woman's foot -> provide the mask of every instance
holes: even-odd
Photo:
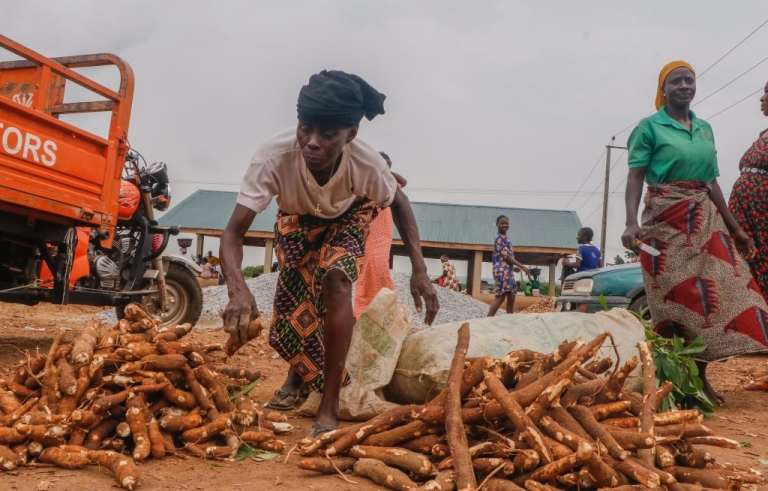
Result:
[[[280,411],[288,411],[294,409],[295,403],[299,401],[300,392],[304,385],[304,382],[300,375],[291,368],[290,368],[286,379],[283,385],[276,391],[274,396],[265,404],[267,408]]]
[[[294,409],[296,403],[299,399],[298,392],[289,391],[281,388],[276,390],[274,395],[265,405],[265,407],[271,409],[279,411],[289,411]]]
[[[700,361],[695,361],[699,369],[699,375],[702,380],[703,384],[703,391],[706,396],[715,403],[719,406],[723,406],[725,403],[725,399],[722,395],[715,391],[709,382],[706,376],[706,370],[708,363]]]
[[[338,429],[338,424],[334,426],[332,425],[325,425],[315,422],[312,427],[308,435],[310,437],[315,438],[325,433]]]

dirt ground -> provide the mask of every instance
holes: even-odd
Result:
[[[278,489],[315,491],[348,490],[363,491],[384,489],[365,479],[349,476],[356,484],[345,482],[338,476],[324,476],[299,469],[296,464],[301,457],[295,451],[285,464],[286,450],[281,456],[269,461],[213,462],[195,458],[185,459],[168,457],[161,461],[150,460],[140,465],[142,476],[139,490],[202,490],[241,491],[257,489]],[[739,387],[753,376],[768,373],[768,356],[745,356],[714,364],[709,368],[712,383],[727,399],[726,406],[716,411],[715,416],[704,422],[718,434],[744,443],[741,449],[729,450],[712,447],[708,449],[719,462],[731,462],[766,472],[768,467],[759,460],[768,461],[768,418],[764,415],[768,404],[768,393],[744,391]],[[100,308],[77,306],[57,307],[42,304],[32,307],[0,303],[0,376],[7,376],[13,364],[19,360],[23,351],[48,350],[58,328],[72,329],[64,340],[70,341],[86,320],[99,312]],[[94,465],[78,471],[24,468],[10,473],[0,473],[0,489],[30,491],[41,489],[56,490],[112,490],[115,482],[109,472]],[[263,405],[282,383],[287,366],[268,345],[265,332],[262,337],[242,349],[227,364],[261,370],[264,381],[249,394],[254,401]],[[227,337],[219,328],[218,319],[203,319],[188,337],[191,341],[205,343],[223,343]],[[289,412],[287,421],[295,427],[291,433],[281,436],[289,449],[304,437],[313,421]]]

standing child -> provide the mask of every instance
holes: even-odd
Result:
[[[506,311],[510,314],[514,312],[515,295],[517,288],[514,278],[514,273],[513,269],[515,265],[530,276],[530,271],[526,266],[514,259],[514,254],[511,242],[506,233],[509,227],[509,221],[506,216],[502,215],[496,219],[497,235],[495,240],[492,258],[494,279],[496,288],[495,298],[490,307],[488,315],[490,317],[495,316],[499,308],[506,298]]]

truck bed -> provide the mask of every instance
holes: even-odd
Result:
[[[25,59],[0,63],[0,211],[26,216],[29,222],[40,219],[72,226],[92,226],[109,233],[102,236],[112,237],[116,223],[121,173],[128,149],[127,136],[133,91],[133,75],[129,65],[114,55],[106,54],[76,56],[48,59],[0,35],[0,46]],[[58,119],[59,114],[111,111],[109,134],[106,139]],[[121,72],[120,88],[115,92],[75,72],[71,68],[113,65]],[[68,82],[77,84],[107,99],[90,102],[63,103],[65,88]]]

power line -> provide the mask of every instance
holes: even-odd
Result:
[[[764,88],[760,88],[754,92],[734,103],[722,110],[707,118],[705,119],[710,120],[722,113],[730,109],[760,92],[764,91]]]
[[[696,78],[699,79],[707,72],[725,58],[765,25],[768,24],[768,19],[759,26],[735,46],[702,72],[698,74]],[[646,117],[650,115],[656,111],[652,111],[647,114],[638,120],[613,135],[615,137],[623,133],[632,128]]]
[[[759,30],[768,23],[768,19],[759,26],[735,46],[715,62],[706,69],[696,76],[699,78],[709,71],[709,70],[715,66],[726,57],[735,50],[748,39]]]
[[[599,191],[600,187],[605,181],[605,176],[598,184],[594,191],[588,197],[577,211],[577,213],[588,203],[589,199],[595,195]],[[610,169],[611,173],[618,164],[623,155],[627,152],[624,149],[621,154],[620,153],[615,162]]]
[[[761,61],[726,84],[716,90],[701,100],[691,106],[691,107],[695,107],[696,105],[700,104],[716,94],[751,71],[755,68],[760,65],[766,61],[768,61],[768,56]]]
[[[564,210],[568,207],[587,181],[598,165],[607,151],[607,146],[606,146],[600,156],[597,160],[593,167],[580,186],[574,194],[569,201],[563,208]]]

